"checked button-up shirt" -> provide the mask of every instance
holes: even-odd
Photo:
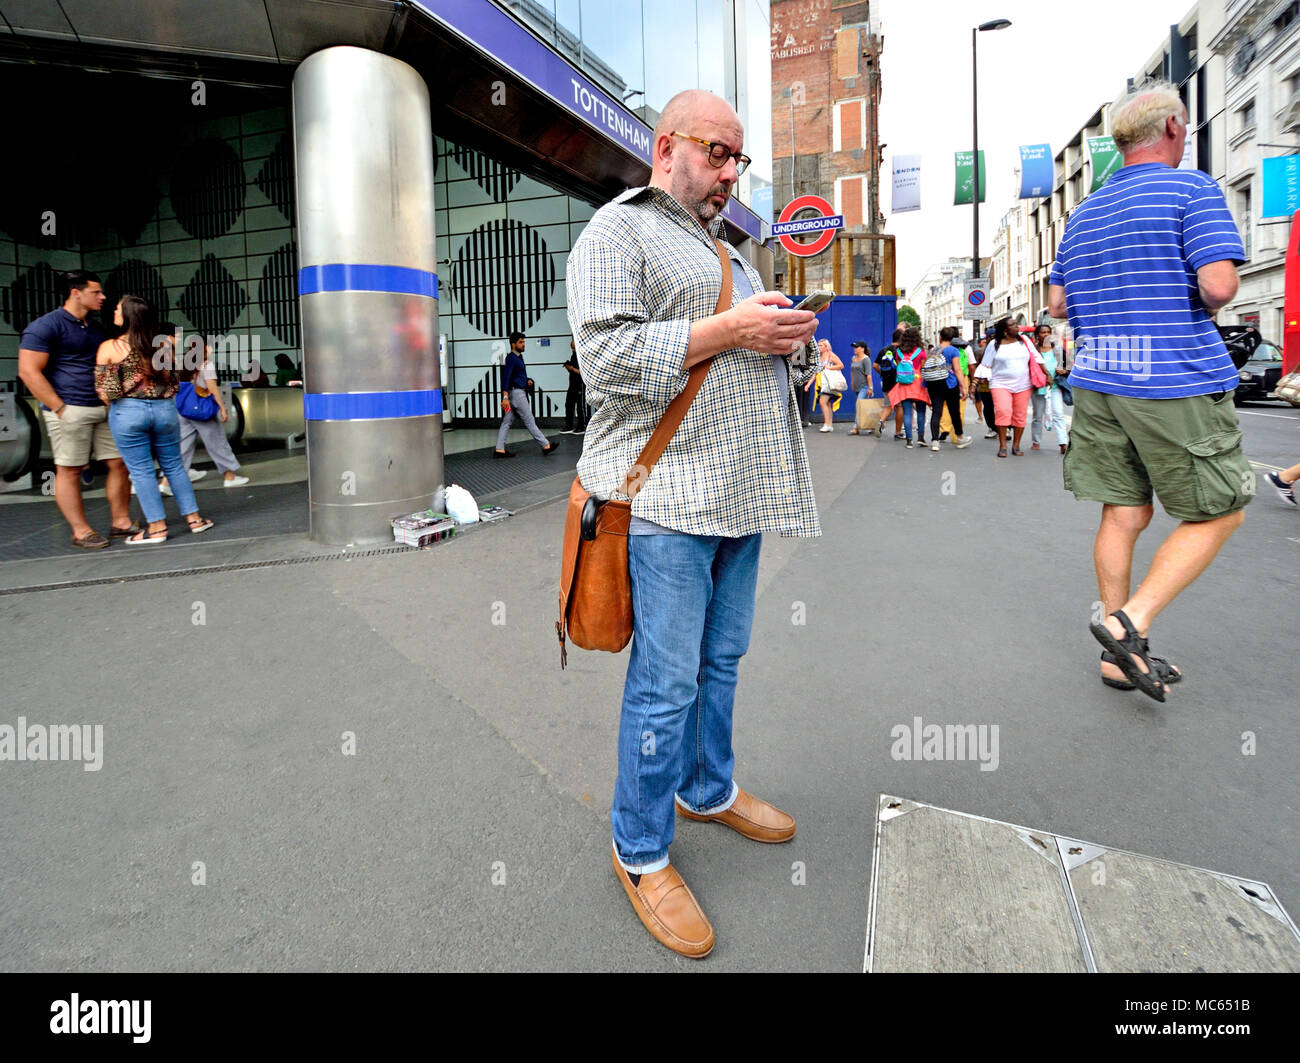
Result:
[[[692,322],[714,314],[721,285],[720,264],[711,239],[721,236],[722,221],[716,218],[708,232],[666,191],[649,187],[628,190],[596,212],[572,248],[567,265],[568,313],[589,402],[594,408],[577,471],[584,490],[601,498],[621,497],[618,490],[671,400],[685,388],[688,373],[683,370]],[[717,354],[685,418],[632,503],[633,515],[677,531],[700,535],[738,537],[763,532],[806,537],[821,535],[796,393],[813,376],[818,354],[810,343],[807,369],[790,368],[790,387],[785,390],[771,355],[739,347]],[[763,290],[759,273],[732,252],[732,270],[743,270],[754,293]],[[733,304],[741,300],[743,285],[733,282]]]

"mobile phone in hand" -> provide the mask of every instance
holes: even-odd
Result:
[[[826,308],[835,297],[835,292],[828,290],[817,290],[807,296],[799,303],[790,309],[799,310],[806,310],[816,313]]]

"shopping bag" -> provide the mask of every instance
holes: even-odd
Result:
[[[856,419],[856,426],[859,431],[874,431],[880,425],[882,415],[886,406],[884,399],[869,398],[858,400],[855,413]]]

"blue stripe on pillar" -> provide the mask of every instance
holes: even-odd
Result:
[[[303,296],[322,292],[367,291],[417,295],[436,299],[438,295],[438,278],[436,273],[407,267],[348,263],[332,263],[301,268],[299,272],[299,294]]]
[[[348,393],[304,393],[304,415],[306,420],[338,421],[426,416],[443,413],[443,395],[441,389],[415,391]]]

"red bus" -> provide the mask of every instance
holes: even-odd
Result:
[[[1284,325],[1283,343],[1283,361],[1282,376],[1295,371],[1300,363],[1300,210],[1293,215],[1289,233],[1285,267]]]

